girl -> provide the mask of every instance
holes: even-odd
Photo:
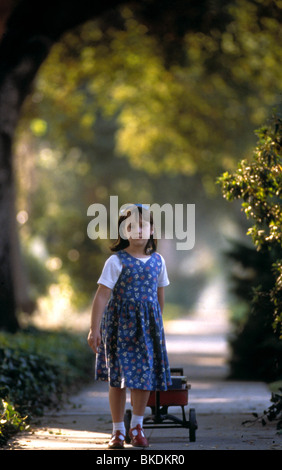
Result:
[[[109,381],[109,399],[113,425],[112,437],[109,443],[109,448],[123,448],[125,437],[124,415],[126,398],[126,387],[130,388],[133,411],[129,434],[133,446],[147,447],[148,443],[143,430],[143,418],[149,395],[151,390],[166,390],[171,381],[162,320],[162,312],[164,304],[164,287],[169,284],[164,259],[156,251],[156,241],[153,236],[153,224],[152,215],[141,204],[133,204],[119,216],[119,238],[111,248],[116,254],[111,255],[106,262],[98,282],[99,286],[93,302],[88,343],[97,355],[95,373],[97,379]],[[138,214],[137,226],[127,225],[127,239],[120,236],[121,225],[133,212]]]

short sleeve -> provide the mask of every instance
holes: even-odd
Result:
[[[158,287],[164,287],[170,284],[170,283],[167,272],[166,265],[164,258],[160,255],[162,262],[162,266],[158,279]]]
[[[116,283],[120,275],[122,269],[122,265],[120,260],[118,256],[116,255],[111,255],[106,261],[103,268],[101,275],[96,283],[104,285],[109,288],[112,289]]]

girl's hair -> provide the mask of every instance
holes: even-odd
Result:
[[[121,215],[119,216],[118,225],[118,238],[110,247],[111,251],[116,252],[126,248],[130,245],[128,239],[125,239],[120,236],[120,227],[121,223],[132,213],[129,210],[125,215]],[[156,251],[157,247],[157,239],[154,238],[152,233],[149,239],[148,240],[144,250],[145,254],[149,255]],[[151,211],[150,214],[150,226],[153,227],[153,216]],[[139,215],[142,216],[142,207],[138,205],[136,205],[137,209],[138,207]]]

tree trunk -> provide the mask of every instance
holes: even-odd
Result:
[[[11,259],[11,246],[10,242],[11,228],[11,210],[12,194],[11,190],[12,186],[11,151],[11,142],[5,134],[1,132],[0,139],[0,228],[0,313],[0,328],[13,332],[18,328],[18,322],[16,317],[15,300],[13,281]]]
[[[50,42],[43,38],[37,38],[36,45],[36,54],[34,54],[34,42],[31,49],[21,56],[20,60],[11,67],[6,62],[6,74],[2,63],[0,87],[0,225],[1,229],[0,236],[0,328],[15,331],[18,327],[18,323],[16,317],[16,306],[13,270],[13,244],[14,234],[12,233],[15,227],[13,219],[14,215],[14,194],[12,153],[12,146],[15,129],[18,122],[21,106],[29,90],[29,87],[44,57],[45,58],[50,47]]]

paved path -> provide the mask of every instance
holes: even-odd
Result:
[[[226,359],[228,355],[228,348],[226,340],[227,327],[224,321],[208,322],[205,318],[173,321],[166,324],[167,345],[171,367],[183,367],[191,387],[188,404],[185,408],[187,416],[190,408],[195,408],[198,422],[198,429],[196,433],[196,442],[190,442],[188,430],[184,428],[164,429],[147,429],[146,433],[150,443],[150,450],[158,452],[164,449],[168,452],[173,451],[204,450],[282,450],[282,437],[277,435],[274,422],[264,427],[258,422],[250,426],[242,425],[243,420],[252,419],[252,411],[260,414],[270,406],[270,392],[264,383],[230,381],[226,380],[227,372]],[[32,431],[18,435],[12,443],[12,450],[105,450],[111,433],[111,421],[108,402],[107,384],[96,382],[92,384],[70,399],[70,403],[57,412],[48,413]],[[169,407],[169,413],[176,415],[180,413],[180,407]],[[128,449],[132,449],[131,445],[126,445]]]

